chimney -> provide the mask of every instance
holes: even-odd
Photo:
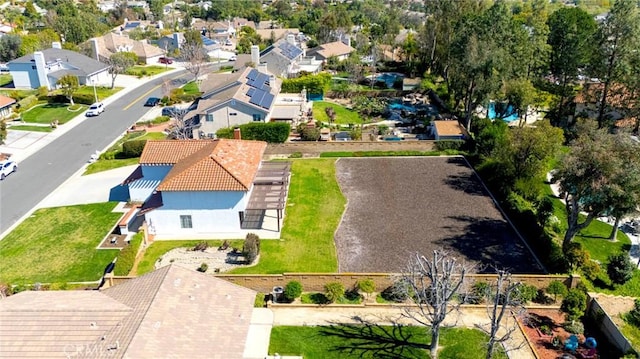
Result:
[[[265,62],[261,63],[260,62],[257,66],[257,70],[262,73],[267,74],[268,74],[268,72],[267,63]]]
[[[274,75],[270,75],[269,78],[269,85],[271,88],[275,88],[276,84],[276,77]]]
[[[52,43],[51,47],[57,49],[62,49],[61,44],[60,42],[52,42]]]
[[[260,66],[260,47],[257,46],[259,45],[251,45],[251,62],[253,62],[253,66],[258,67],[259,64]]]
[[[351,37],[350,35],[346,35],[342,38],[342,42],[348,46],[351,46]]]
[[[33,52],[33,56],[36,68],[39,85],[38,87],[45,86],[49,89],[51,89],[47,76],[45,68],[46,64],[43,52],[39,51]]]
[[[181,38],[180,33],[173,33],[173,40],[176,47],[177,48],[179,49],[181,46]]]
[[[235,128],[234,131],[234,139],[237,140],[241,140],[241,132],[240,128]]]
[[[92,51],[91,53],[93,58],[97,60],[99,60],[99,48],[98,41],[96,38],[92,38],[91,40],[90,38],[91,50]]]
[[[286,41],[290,44],[295,46],[296,45],[295,42],[295,36],[292,34],[287,34],[286,39]]]

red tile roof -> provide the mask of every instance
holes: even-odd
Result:
[[[10,105],[15,103],[16,102],[15,99],[11,98],[6,96],[0,95],[0,108],[3,108]]]
[[[266,142],[222,139],[218,140],[172,140],[148,141],[141,157],[140,163],[149,165],[158,164],[173,164],[173,167],[157,188],[158,191],[246,191],[250,189],[261,162],[266,146]]]

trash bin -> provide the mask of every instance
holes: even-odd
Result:
[[[276,303],[280,302],[281,301],[284,290],[285,289],[281,286],[274,286],[272,292],[273,302]]]

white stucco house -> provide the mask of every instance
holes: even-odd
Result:
[[[43,86],[49,89],[55,89],[58,79],[68,74],[77,76],[79,81],[80,85],[110,85],[110,76],[108,73],[109,65],[79,53],[69,50],[61,49],[60,43],[54,43],[52,48],[41,51],[37,51],[32,54],[23,56],[8,63],[9,70],[13,80],[15,88],[23,88],[36,89]]]
[[[185,117],[193,126],[193,138],[214,138],[217,130],[253,122],[270,122],[271,111],[274,105],[274,101],[280,90],[280,80],[269,74],[263,69],[259,70],[247,67],[232,73],[216,74],[210,74],[199,87],[203,94],[191,104]]]
[[[244,230],[262,230],[266,210],[275,210],[278,218],[277,226],[271,235],[262,233],[260,237],[278,238],[287,190],[289,173],[288,169],[281,171],[282,175],[274,179],[272,166],[261,161],[266,147],[266,142],[252,141],[222,139],[218,140],[169,140],[147,141],[139,162],[139,167],[127,180],[131,202],[143,202],[137,216],[144,216],[150,233],[157,239],[218,238],[241,238]],[[259,173],[267,169],[271,169],[267,178]],[[273,185],[281,187],[281,191],[271,193]],[[264,201],[270,192],[276,201]],[[273,207],[274,202],[281,203]]]
[[[114,54],[120,52],[128,52],[135,53],[138,58],[138,62],[149,65],[154,64],[158,64],[160,57],[165,56],[165,51],[158,47],[150,44],[145,40],[142,41],[134,40],[125,35],[121,35],[111,32],[99,37],[93,38],[88,41],[86,46],[90,46],[92,57],[99,60],[106,61]]]

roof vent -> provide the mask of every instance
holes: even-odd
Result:
[[[191,295],[190,294],[189,299],[193,301],[194,299],[195,301],[195,296]]]
[[[231,295],[229,294],[227,294],[226,297],[226,299],[230,300],[231,299]]]
[[[97,328],[97,323],[95,322],[90,322],[90,327],[93,328]]]

